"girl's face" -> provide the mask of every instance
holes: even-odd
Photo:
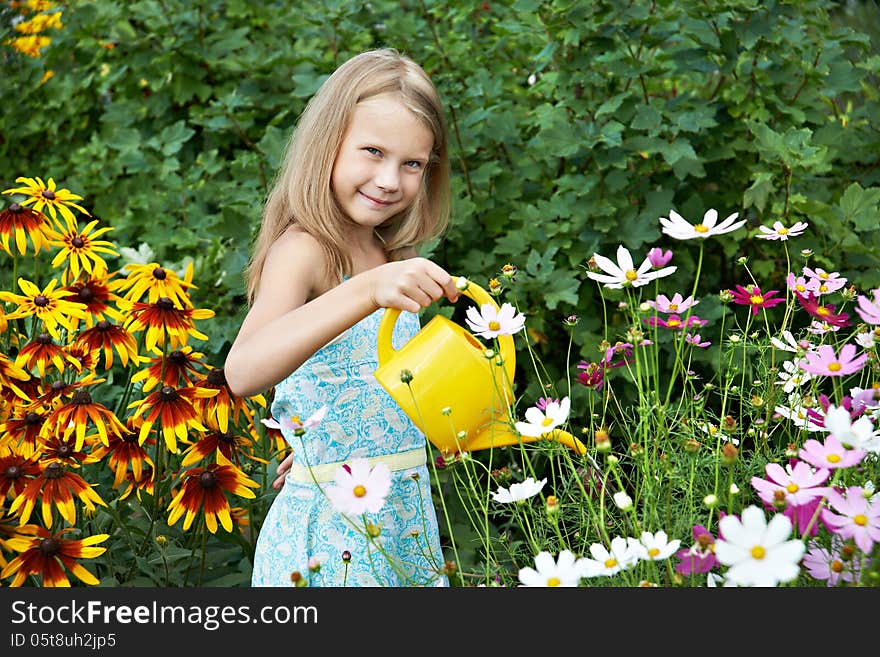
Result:
[[[418,195],[433,145],[433,133],[392,94],[383,94],[359,103],[356,107],[334,162],[331,180],[332,192],[346,215],[354,222],[371,230],[407,208]]]

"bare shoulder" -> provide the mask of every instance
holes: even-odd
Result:
[[[289,228],[269,248],[260,277],[260,282],[253,303],[242,325],[241,334],[247,334],[289,311],[301,306],[320,293],[325,284],[325,262],[323,250],[316,239],[304,232]]]

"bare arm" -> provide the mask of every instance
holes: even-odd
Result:
[[[320,287],[320,277],[323,270],[323,256],[319,246],[312,238],[300,232],[284,235],[273,247],[266,260],[257,295],[228,354],[224,368],[227,381],[232,391],[239,396],[251,396],[272,387],[298,368],[322,346],[380,307],[392,307],[415,312],[444,296],[455,302],[459,294],[450,275],[433,262],[423,258],[415,258],[386,264],[356,275],[310,300],[315,289]]]

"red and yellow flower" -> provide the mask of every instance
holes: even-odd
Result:
[[[99,445],[92,451],[92,457],[99,460],[108,454],[107,465],[114,473],[113,489],[117,489],[126,477],[129,470],[133,475],[133,481],[137,482],[141,481],[146,471],[153,471],[153,462],[148,453],[146,448],[156,443],[154,439],[148,438],[143,445],[139,442],[139,428],[135,422],[135,418],[131,417],[126,422],[126,431],[119,436],[111,435],[107,446]]]
[[[182,473],[182,486],[170,503],[168,524],[173,525],[186,513],[183,526],[184,532],[190,527],[199,510],[203,510],[206,525],[211,533],[216,533],[218,519],[225,530],[231,533],[233,526],[229,502],[224,491],[250,499],[256,496],[251,488],[259,488],[259,484],[248,477],[221,454],[217,452],[217,462],[204,468],[193,468]]]
[[[250,425],[254,424],[253,414],[243,398],[234,394],[229,387],[222,368],[213,368],[204,379],[197,380],[194,385],[201,388],[216,390],[217,394],[211,397],[196,399],[194,403],[197,410],[209,424],[219,428],[221,432],[227,432],[229,428],[229,418],[233,417],[233,423],[238,424],[240,414],[244,414]],[[262,393],[249,398],[266,408],[266,401]]]
[[[240,434],[233,431],[225,431],[216,430],[202,436],[185,451],[181,466],[186,467],[198,462],[216,452],[222,453],[224,457],[235,463],[241,469],[243,457],[264,464],[269,462],[254,454],[254,439],[249,436]]]
[[[2,578],[15,574],[10,586],[19,588],[29,575],[40,575],[43,587],[70,587],[70,582],[65,572],[65,568],[85,584],[96,585],[101,582],[90,571],[76,561],[80,559],[93,558],[105,553],[106,547],[94,547],[109,538],[109,534],[100,534],[77,540],[63,538],[64,534],[76,528],[70,527],[54,533],[36,525],[26,525],[19,528],[19,535],[5,541],[6,545],[20,554],[9,562],[0,572]]]
[[[175,388],[181,385],[192,386],[197,376],[201,376],[200,367],[205,367],[203,353],[193,351],[192,346],[185,346],[166,355],[154,347],[153,351],[159,355],[149,360],[150,365],[132,376],[132,383],[144,382],[142,390],[147,393],[161,383]]]
[[[28,483],[40,474],[42,468],[36,461],[12,451],[6,450],[6,454],[0,455],[0,501],[9,497],[15,499],[24,491]]]
[[[109,444],[108,432],[120,437],[127,429],[117,417],[115,413],[98,402],[94,401],[88,390],[84,387],[75,390],[69,400],[54,409],[46,420],[45,430],[54,433],[62,433],[66,436],[75,432],[76,439],[75,448],[78,452],[82,447],[85,439],[86,431],[90,422],[94,425],[97,430],[100,441],[105,445]]]
[[[33,399],[23,388],[25,383],[30,381],[35,378],[29,373],[8,359],[4,354],[0,353],[0,394],[8,389],[17,397],[29,402]],[[10,401],[6,394],[2,397]]]
[[[207,340],[208,336],[195,329],[194,321],[213,317],[216,313],[209,309],[180,308],[168,297],[161,297],[154,303],[148,304],[136,302],[130,312],[130,316],[124,326],[134,333],[146,329],[145,347],[151,351],[157,344],[164,345],[167,338],[172,349],[187,345],[189,335],[202,340]]]
[[[88,313],[85,318],[86,326],[91,327],[98,321],[105,319],[105,315],[119,322],[124,321],[124,315],[118,310],[108,305],[113,302],[128,308],[128,303],[110,290],[111,281],[105,267],[101,265],[96,265],[90,275],[84,279],[79,279],[61,289],[69,293],[68,300],[80,303],[86,306]]]
[[[34,407],[16,406],[6,420],[0,424],[0,434],[2,443],[13,448],[22,457],[31,458],[37,450],[47,414],[42,408]]]
[[[51,335],[47,333],[39,333],[34,339],[22,346],[16,358],[15,365],[27,367],[30,371],[36,368],[41,377],[45,376],[47,366],[53,365],[59,373],[63,373],[66,366],[72,366],[79,371],[80,363],[72,357],[60,346],[54,343]]]
[[[46,233],[51,227],[46,217],[41,213],[17,203],[13,203],[0,212],[0,247],[10,255],[14,255],[10,249],[10,238],[14,238],[15,245],[20,255],[25,255],[28,250],[27,241],[29,237],[35,255],[42,249],[49,250],[49,239]]]
[[[52,462],[45,466],[39,474],[28,482],[25,488],[12,503],[9,509],[11,513],[20,513],[19,522],[22,526],[29,520],[38,498],[41,498],[42,518],[46,527],[51,528],[53,522],[52,505],[70,525],[76,524],[76,508],[74,496],[84,504],[89,511],[95,511],[95,504],[107,505],[94,488],[81,477],[58,462]]]
[[[177,439],[188,443],[188,432],[191,428],[205,433],[208,429],[200,423],[199,414],[194,406],[194,399],[216,395],[218,391],[192,387],[175,388],[171,386],[164,386],[159,390],[152,393],[142,400],[136,400],[130,404],[128,408],[135,408],[134,415],[143,418],[139,433],[139,441],[142,445],[155,422],[159,422],[166,445],[170,452],[177,453]]]
[[[123,366],[127,366],[129,359],[136,363],[139,362],[139,358],[136,338],[125,328],[102,319],[93,326],[79,333],[74,344],[90,351],[101,351],[104,356],[104,367],[106,371],[112,367],[114,358],[113,353],[114,347],[119,356]]]

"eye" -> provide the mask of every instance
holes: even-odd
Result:
[[[364,150],[372,155],[378,156],[381,155],[381,151],[378,149],[374,147],[364,147],[363,151]]]
[[[424,165],[421,161],[415,160],[411,160],[404,163],[406,167],[416,170],[422,169]]]

